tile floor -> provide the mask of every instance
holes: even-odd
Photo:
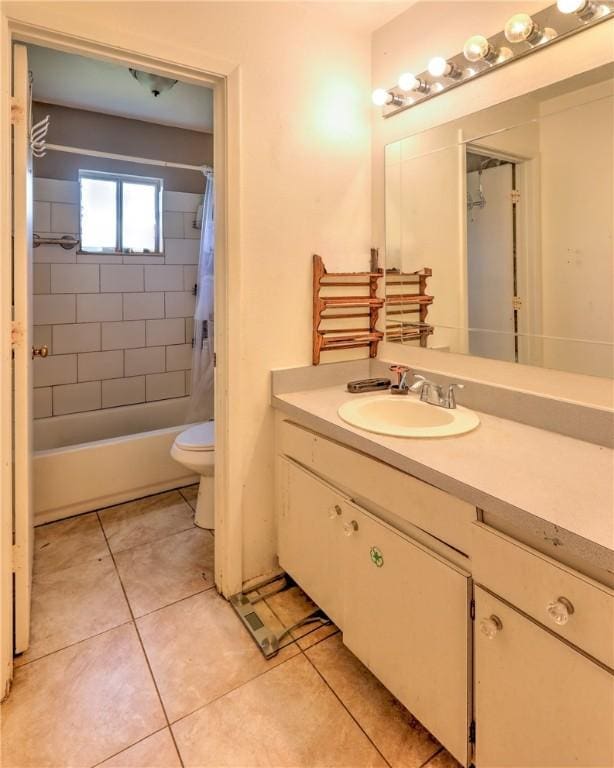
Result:
[[[403,708],[344,646],[335,626],[307,625],[288,633],[276,658],[265,660],[228,604],[213,589],[213,534],[193,526],[194,487],[189,487],[36,528],[31,647],[17,661],[12,694],[2,706],[1,765],[5,768],[204,768],[274,766],[281,768],[388,766],[395,768],[458,768],[458,764],[424,728]],[[258,611],[274,629],[290,627],[315,607],[296,586],[275,594],[271,586],[262,589]]]

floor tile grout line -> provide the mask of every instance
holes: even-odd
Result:
[[[267,674],[280,668],[289,662],[298,658],[301,654],[300,650],[274,666],[267,668],[250,679],[245,681],[222,693],[171,722],[171,727],[184,720],[192,715],[242,688]],[[283,650],[291,646],[284,646]]]
[[[114,554],[119,555],[123,553],[155,544],[172,537],[192,530],[196,528],[200,530],[208,530],[206,529],[201,529],[192,522],[190,526],[164,535],[157,538],[115,551],[111,550]],[[111,549],[110,544],[108,544],[110,550]]]
[[[445,750],[445,746],[444,748],[442,744],[440,748],[430,757],[423,763],[417,768],[427,768],[428,764],[432,761]]]
[[[383,760],[388,768],[392,768],[391,764],[384,755],[380,749],[375,743],[343,701],[314,663],[309,657],[306,652],[301,649],[301,652],[311,666],[334,696],[351,719],[356,725]]]
[[[135,615],[135,622],[150,616],[158,612],[194,597],[209,591],[215,588],[214,584],[203,589],[165,604],[143,614]]]
[[[132,618],[130,618],[118,624],[86,637],[61,647],[35,658],[15,666],[15,670],[20,669],[49,657],[55,654],[101,636],[119,628],[135,622]]]
[[[137,637],[157,695],[160,703],[161,708],[180,762],[181,768],[184,768],[184,762],[175,739],[167,712],[148,656],[131,606],[113,553],[111,553],[113,561],[120,583],[134,626]],[[100,522],[99,514],[96,510],[96,514]],[[107,538],[103,527],[103,535]]]
[[[140,739],[126,747],[106,757],[102,760],[90,767],[93,768],[97,768],[105,762],[114,758],[120,755],[129,749],[141,743],[152,736],[164,731],[168,728],[170,730],[169,726],[165,725]]]

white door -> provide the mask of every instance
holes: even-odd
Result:
[[[357,506],[348,504],[347,513],[352,513],[344,557],[346,570],[344,588],[346,604],[343,632],[343,642],[409,710],[464,765],[468,765],[469,737],[469,713],[471,704],[470,671],[470,599],[471,583],[470,576],[388,526]]]
[[[475,762],[477,768],[558,768],[565,766],[610,768],[614,763],[614,674],[484,590],[476,587],[475,684],[476,753]]]
[[[29,644],[33,541],[32,496],[32,238],[32,156],[29,139],[30,121],[30,89],[27,50],[24,45],[15,45],[13,51],[13,103],[14,107],[13,142],[13,234],[14,334],[14,503],[13,511],[14,547],[14,650],[16,654],[24,652]]]
[[[469,343],[469,354],[491,358],[512,361],[516,359],[516,342],[513,301],[514,297],[514,214],[512,198],[512,167],[510,163],[482,170],[481,177],[478,171],[469,172],[467,179],[468,193],[473,201],[479,199],[479,185],[481,180],[484,207],[474,206],[468,210],[467,235],[468,303]]]

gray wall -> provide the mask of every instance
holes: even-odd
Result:
[[[47,139],[49,143],[58,144],[114,153],[196,165],[213,165],[213,134],[205,133],[39,102],[34,102],[34,123],[49,114],[51,118]],[[79,169],[95,170],[149,176],[163,179],[165,190],[198,193],[202,193],[204,186],[203,177],[200,172],[123,162],[92,157],[49,151],[45,157],[34,161],[34,175],[41,178],[77,181]]]

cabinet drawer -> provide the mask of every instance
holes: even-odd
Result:
[[[352,497],[360,500],[369,501],[428,533],[462,553],[470,556],[471,538],[471,525],[477,518],[476,509],[471,505],[449,494],[369,456],[341,445],[310,431],[286,421],[279,423],[278,450],[341,487],[351,489]]]
[[[614,676],[605,669],[482,589],[476,587],[475,686],[476,752],[474,761],[477,768],[555,768],[574,766],[581,768],[610,768],[614,763]],[[481,631],[482,622],[498,622],[498,627],[485,634]]]
[[[500,596],[551,630],[614,670],[614,592],[582,575],[480,523],[473,525],[473,574],[475,582]],[[552,607],[561,597],[573,607],[565,623],[557,623],[551,613]]]

